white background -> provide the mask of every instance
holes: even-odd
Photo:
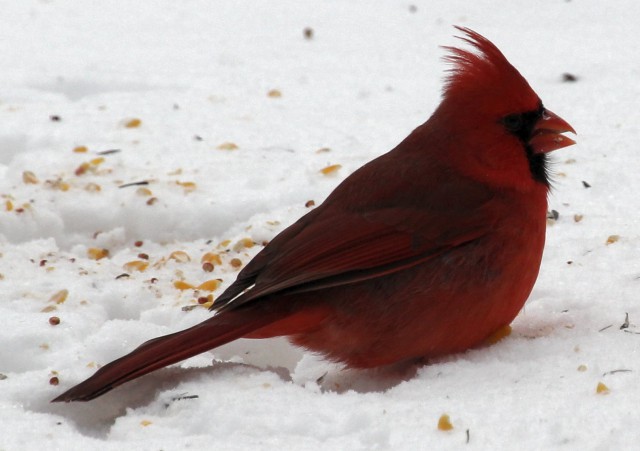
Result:
[[[640,4],[634,1],[600,2],[595,0],[526,2],[280,1],[25,1],[0,3],[0,369],[0,449],[219,449],[350,449],[637,449],[640,445],[640,356],[639,169]],[[181,279],[193,285],[221,277],[227,287],[237,272],[230,259],[248,261],[260,246],[229,252],[211,274],[203,271],[199,260],[225,240],[268,240],[308,210],[305,201],[320,202],[336,184],[363,163],[389,150],[432,113],[439,101],[444,70],[442,45],[458,45],[452,24],[469,26],[492,40],[529,81],[546,105],[578,130],[578,145],[554,153],[555,182],[549,204],[560,216],[550,227],[541,274],[528,303],[514,323],[512,335],[495,345],[440,359],[409,374],[346,371],[278,340],[235,343],[136,381],[90,403],[50,404],[49,400],[147,339],[193,325],[210,315],[202,306],[186,312],[181,309],[194,304],[194,290],[177,290],[172,283]],[[152,266],[127,278],[115,279],[139,253],[147,253]],[[78,176],[75,169],[109,149],[120,149]],[[120,184],[146,180],[155,203],[149,206],[149,194]],[[455,426],[450,432],[437,431],[438,418],[446,412]],[[97,261],[88,258],[89,248],[108,248],[110,257]],[[188,253],[191,261],[168,259],[174,250]],[[59,290],[69,290],[65,303],[50,300]],[[318,171],[332,163],[342,167],[326,176]],[[32,171],[38,183],[24,183],[23,171]],[[609,395],[595,394],[599,381],[610,389]],[[123,126],[133,117],[142,120],[137,129]],[[562,82],[566,71],[578,77],[577,82]],[[224,142],[237,144],[235,151],[218,149]],[[313,29],[313,39],[303,37],[305,26]],[[58,326],[49,325],[51,315],[61,318]],[[49,385],[56,371],[60,385]],[[266,95],[276,88],[282,97]],[[86,154],[72,151],[86,145]],[[629,327],[620,329],[629,313]]]

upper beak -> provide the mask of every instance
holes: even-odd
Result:
[[[572,126],[554,113],[549,110],[545,110],[541,119],[536,124],[533,130],[532,137],[529,141],[529,144],[535,153],[546,153],[575,144],[574,140],[562,135],[562,133],[569,132],[576,134]]]

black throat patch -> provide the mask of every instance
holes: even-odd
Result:
[[[506,116],[501,119],[502,124],[508,132],[516,136],[521,142],[524,148],[529,164],[531,175],[534,180],[548,187],[550,186],[550,175],[548,165],[548,158],[546,154],[542,153],[535,153],[529,143],[532,137],[536,123],[541,119],[545,111],[541,102],[536,110],[511,114]]]

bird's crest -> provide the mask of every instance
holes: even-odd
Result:
[[[458,93],[467,95],[471,92],[487,92],[511,99],[511,103],[534,104],[538,101],[538,97],[521,74],[513,67],[498,48],[486,38],[469,28],[455,26],[465,35],[457,37],[472,46],[477,51],[473,51],[449,46],[443,47],[450,53],[443,58],[454,66],[449,69],[449,74],[445,80],[444,97],[450,97]]]

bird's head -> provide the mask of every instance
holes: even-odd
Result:
[[[524,78],[507,60],[497,47],[481,35],[467,28],[457,27],[464,35],[460,39],[471,45],[474,51],[453,47],[446,47],[449,53],[445,58],[453,64],[446,82],[442,103],[434,115],[438,122],[449,130],[452,153],[449,157],[459,161],[470,176],[498,185],[525,190],[538,184],[550,187],[547,153],[576,143],[562,133],[575,131],[567,122],[543,106],[542,102]]]

